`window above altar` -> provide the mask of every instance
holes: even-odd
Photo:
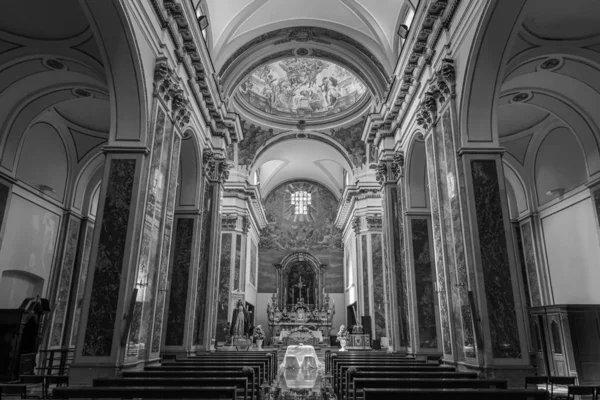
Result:
[[[311,205],[312,197],[310,192],[304,191],[297,191],[292,193],[291,200],[291,204],[295,206],[294,209],[294,215],[308,215],[308,206]]]

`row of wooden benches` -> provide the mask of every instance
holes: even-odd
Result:
[[[161,365],[145,367],[143,371],[124,371],[121,378],[95,378],[91,387],[76,387],[54,388],[53,397],[62,399],[73,398],[161,398],[166,399],[177,398],[214,399],[258,399],[261,386],[273,380],[277,371],[275,352],[240,352],[238,353],[207,353],[181,360],[164,360]]]
[[[432,396],[447,400],[484,398],[488,400],[503,399],[547,399],[548,393],[543,390],[508,389],[506,380],[478,379],[477,373],[456,372],[454,367],[443,366],[428,364],[426,360],[418,360],[393,354],[379,353],[349,352],[326,355],[326,375],[333,380],[331,384],[338,398],[343,400],[374,399],[418,399],[423,400]]]

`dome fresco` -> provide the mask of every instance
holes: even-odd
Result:
[[[263,65],[245,78],[238,90],[240,97],[250,106],[263,112],[274,116],[293,119],[317,120],[322,118],[331,117],[350,109],[368,95],[367,88],[355,75],[344,68],[332,63],[317,58],[288,58]]]

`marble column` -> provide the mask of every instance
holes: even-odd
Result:
[[[89,266],[90,256],[92,248],[92,242],[94,231],[94,221],[86,218],[82,222],[78,247],[78,253],[74,278],[73,281],[71,299],[72,304],[71,307],[72,310],[70,314],[72,317],[67,319],[70,323],[69,334],[69,338],[65,345],[69,347],[75,347],[75,344],[80,326],[79,322],[80,320],[85,289]]]
[[[217,311],[216,342],[225,342],[227,335],[225,328],[232,312],[231,297],[232,291],[236,289],[235,282],[236,270],[239,280],[239,273],[241,250],[241,235],[236,232],[236,228],[238,223],[238,216],[234,214],[221,217],[221,227],[222,231],[219,270]]]
[[[425,131],[426,146],[438,281],[445,360],[483,371],[486,376],[502,377],[516,384],[518,375],[526,372],[528,361],[524,328],[526,321],[521,305],[522,299],[511,231],[501,158],[499,149],[462,147],[454,95],[454,70],[451,60],[443,60],[442,65],[425,94],[418,112],[418,121]],[[452,358],[447,350],[454,350]]]
[[[203,154],[204,187],[202,217],[202,229],[200,234],[201,250],[196,285],[196,303],[194,309],[194,339],[193,343],[196,350],[203,349],[207,350],[214,346],[216,327],[218,292],[218,286],[220,255],[221,223],[221,213],[220,209],[222,198],[223,183],[228,179],[230,166],[223,155],[207,149]]]
[[[188,102],[173,73],[164,60],[159,60],[156,65],[152,110],[152,123],[148,135],[138,135],[147,139],[147,143],[124,143],[111,137],[105,149],[106,157],[96,224],[86,284],[74,361],[70,368],[70,383],[88,385],[94,377],[115,375],[126,365],[131,367],[140,362],[147,362],[152,357],[157,358],[158,352],[152,349],[155,320],[154,316],[158,290],[157,283],[165,251],[169,249],[169,192],[174,190],[177,175],[179,130],[189,121]]]
[[[90,260],[85,287],[74,360],[69,370],[70,384],[75,385],[90,385],[94,377],[114,377],[122,366],[125,354],[123,337],[127,327],[127,322],[131,315],[128,311],[131,303],[132,290],[127,283],[132,281],[135,276],[136,257],[141,224],[136,222],[136,216],[140,219],[142,212],[137,205],[141,204],[146,183],[143,177],[143,172],[147,165],[148,157],[145,151],[126,153],[121,149],[113,151],[109,147],[106,151],[106,159]]]
[[[408,279],[405,256],[404,227],[404,211],[406,207],[402,185],[398,185],[398,181],[403,176],[404,156],[401,152],[382,151],[377,169],[376,178],[381,185],[383,194],[382,202],[383,210],[383,229],[386,252],[384,253],[386,269],[385,279],[388,283],[386,287],[386,301],[389,305],[389,314],[387,318],[392,346],[395,351],[407,351],[411,346],[411,339],[409,331],[408,288]]]
[[[72,281],[73,279],[80,233],[81,219],[77,216],[67,212],[64,217],[66,229],[63,232],[64,238],[61,242],[63,246],[61,260],[58,264],[58,278],[55,293],[55,298],[51,306],[54,311],[50,325],[50,333],[48,345],[50,349],[63,347],[63,336],[68,334],[66,329],[68,312],[69,300],[71,295]]]

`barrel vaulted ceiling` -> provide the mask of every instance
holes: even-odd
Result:
[[[366,167],[369,150],[360,139],[365,117],[385,96],[402,47],[401,38],[397,33],[400,24],[405,24],[410,13],[418,5],[416,0],[203,0],[203,11],[209,19],[207,43],[215,68],[221,78],[226,99],[243,121],[245,139],[238,144],[238,163],[252,173],[257,172],[263,195],[282,182],[297,179],[310,179],[320,182],[339,196],[345,180],[350,179],[357,168]]]

